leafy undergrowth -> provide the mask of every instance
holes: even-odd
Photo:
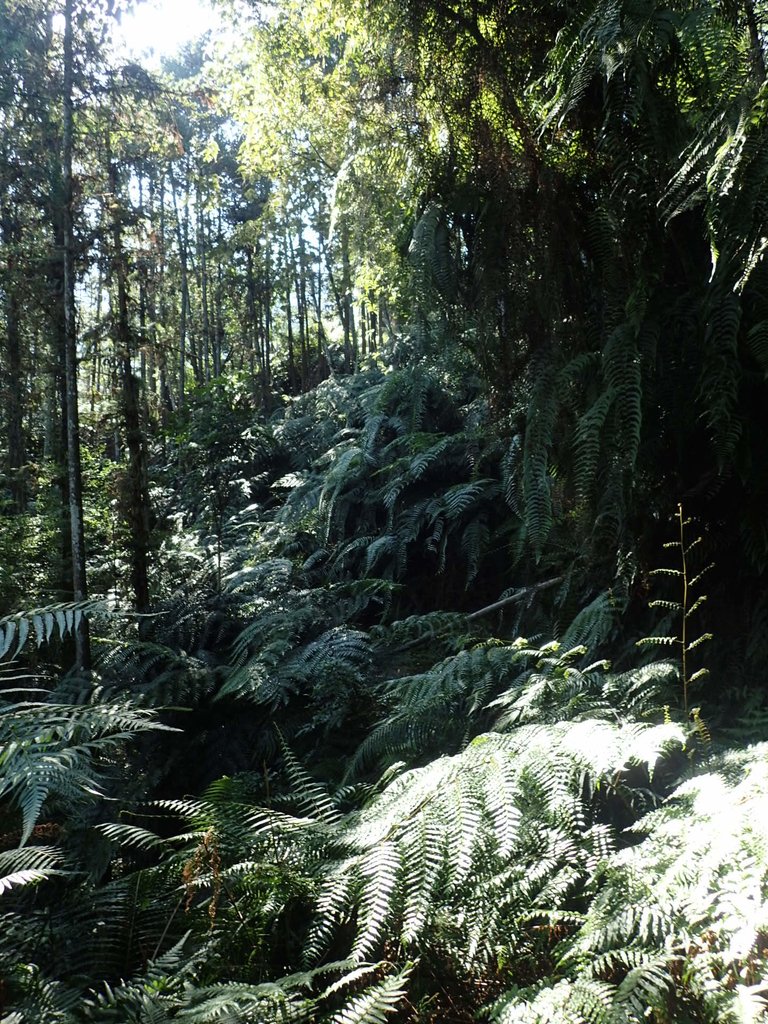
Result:
[[[1,1024],[325,1021],[346,1024],[485,1021],[568,1024],[758,1021],[767,1017],[768,745],[714,741],[699,709],[690,722],[683,712],[679,667],[670,662],[639,664],[638,648],[621,638],[634,573],[628,558],[601,584],[576,561],[534,565],[526,561],[524,521],[516,517],[515,439],[477,426],[485,413],[476,395],[458,394],[424,369],[388,377],[379,371],[323,385],[246,444],[261,473],[211,536],[193,516],[168,536],[154,581],[158,613],[141,629],[101,608],[99,671],[86,677],[9,678],[0,703],[0,1015]],[[92,607],[14,615],[12,654],[67,634]],[[205,478],[199,478],[195,500],[205,502]]]

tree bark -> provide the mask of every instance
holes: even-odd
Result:
[[[117,295],[116,337],[122,381],[123,412],[128,454],[128,480],[126,510],[130,536],[129,544],[132,586],[134,593],[136,612],[146,615],[150,609],[148,570],[151,525],[146,444],[141,426],[139,388],[132,364],[134,347],[128,308],[127,266],[123,249],[118,169],[115,160],[110,160],[110,181],[112,220],[113,272]]]
[[[206,217],[203,209],[202,198],[202,191],[199,185],[196,191],[197,223],[197,234],[200,276],[200,286],[202,321],[202,360],[203,374],[205,383],[210,382],[211,376],[210,357],[211,339],[209,305],[209,292],[207,246],[207,232]]]
[[[358,355],[358,347],[352,293],[351,266],[349,250],[349,229],[345,217],[342,224],[341,237],[342,261],[342,300],[344,339],[345,370],[348,374],[357,367]]]
[[[88,594],[86,572],[78,395],[77,337],[75,292],[75,265],[73,203],[74,104],[73,99],[74,70],[73,47],[73,0],[65,0],[64,13],[63,72],[62,166],[63,188],[63,285],[67,460],[68,492],[71,546],[73,597],[76,602],[86,601]],[[90,649],[87,619],[83,615],[75,634],[76,667],[82,671],[90,668]]]
[[[23,425],[24,416],[20,316],[16,262],[21,240],[21,231],[18,219],[7,206],[2,212],[2,239],[6,249],[5,317],[6,321],[7,386],[6,393],[7,425],[7,470],[14,511],[21,514],[25,506],[25,488],[22,471],[25,461],[25,445]]]
[[[296,387],[296,374],[295,351],[291,296],[291,271],[289,259],[289,248],[287,239],[284,239],[285,283],[285,305],[287,324],[288,364],[289,393],[294,394]]]
[[[186,357],[187,337],[187,316],[189,305],[189,296],[186,231],[182,229],[182,223],[179,213],[174,175],[172,169],[169,173],[169,181],[171,188],[171,194],[175,217],[181,281],[180,300],[178,361],[179,371],[178,394],[178,405],[181,409],[185,403]]]

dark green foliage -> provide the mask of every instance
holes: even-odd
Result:
[[[337,3],[301,7],[330,48],[319,62],[305,39],[296,69],[303,113],[316,84],[330,108],[348,106],[354,139],[381,136],[332,168],[333,211],[327,210],[310,128],[289,126],[302,159],[288,225],[270,221],[271,184],[246,196],[223,137],[218,169],[231,162],[223,192],[197,197],[203,243],[215,200],[240,211],[196,257],[218,261],[203,303],[202,264],[186,266],[187,379],[140,417],[151,436],[151,615],[96,614],[124,602],[129,530],[116,524],[120,471],[98,448],[123,442],[112,411],[91,407],[87,507],[92,577],[109,602],[54,603],[0,620],[0,1009],[1,1024],[213,1023],[414,1024],[486,1020],[500,1024],[757,1024],[768,1016],[768,864],[765,681],[768,549],[766,181],[765,5],[617,0],[543,5],[372,0],[366,11],[378,39]],[[1,579],[3,600],[56,590],[64,559],[54,515],[35,494],[27,512],[9,512],[4,552],[27,562],[21,582]],[[403,262],[331,279],[335,249],[360,224],[388,224]],[[358,192],[401,166],[413,164],[391,211],[365,214]],[[93,620],[94,671],[61,672],[69,639],[85,614]],[[153,280],[141,281],[143,373],[169,374],[148,337],[181,322],[149,322]],[[179,125],[160,178],[197,159],[187,110]],[[290,70],[292,17],[276,9],[273,41]],[[338,69],[351,53],[357,90],[337,106]],[[338,304],[345,351],[329,326],[323,301]],[[382,138],[398,153],[375,172],[363,165],[379,159]],[[708,676],[688,660],[706,639]],[[668,515],[677,506],[680,536],[669,543]],[[247,302],[235,293],[247,257]],[[648,660],[654,638],[670,661]]]

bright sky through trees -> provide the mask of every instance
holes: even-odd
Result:
[[[218,15],[207,0],[146,0],[136,6],[134,12],[123,17],[116,33],[117,38],[122,40],[128,50],[135,54],[150,53],[155,59],[175,53],[180,47],[221,24]]]

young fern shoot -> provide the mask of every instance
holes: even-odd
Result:
[[[679,635],[670,636],[666,635],[646,637],[638,641],[638,645],[678,645],[680,653],[680,665],[685,715],[689,714],[689,697],[691,685],[709,674],[708,668],[702,667],[691,673],[690,655],[705,642],[712,639],[712,634],[705,632],[691,639],[689,620],[701,607],[707,599],[707,595],[702,593],[696,594],[696,590],[703,577],[713,566],[709,564],[695,574],[691,576],[690,560],[692,551],[703,541],[701,535],[689,543],[686,534],[686,529],[693,520],[685,517],[682,504],[678,503],[675,517],[678,533],[678,539],[664,543],[664,549],[678,549],[681,568],[656,568],[649,575],[670,577],[677,581],[680,588],[680,600],[656,599],[649,602],[649,607],[664,609],[679,616]]]

